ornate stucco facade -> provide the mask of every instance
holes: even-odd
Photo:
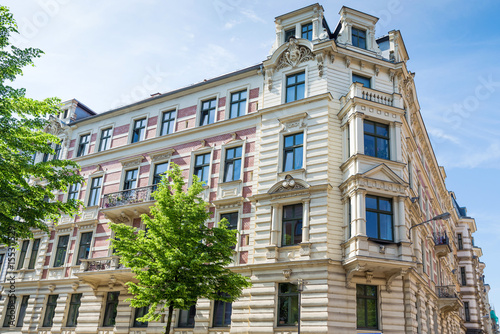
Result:
[[[130,307],[124,283],[133,278],[129,269],[123,267],[110,248],[109,220],[143,228],[139,217],[153,202],[151,195],[156,178],[170,161],[180,165],[190,182],[194,173],[206,181],[205,199],[211,203],[212,227],[223,217],[231,217],[239,233],[232,269],[249,277],[253,283],[233,305],[224,305],[224,317],[219,320],[216,309],[222,306],[208,300],[199,300],[192,314],[175,312],[173,333],[297,333],[299,325],[302,333],[444,333],[493,333],[484,275],[481,250],[471,242],[477,225],[458,204],[454,194],[446,188],[444,168],[438,165],[421,114],[412,73],[406,67],[408,56],[400,31],[391,31],[381,38],[375,39],[376,17],[345,7],[340,10],[340,22],[334,30],[329,29],[322,7],[316,4],[276,18],[276,40],[269,55],[261,64],[97,115],[76,100],[67,102],[59,119],[53,118],[47,130],[62,138],[59,156],[80,163],[86,184],[57,195],[61,201],[79,197],[86,205],[79,217],[64,217],[50,227],[50,235],[34,230],[35,240],[19,242],[19,249],[11,257],[1,245],[3,290],[0,312],[1,333],[100,333],[162,333],[164,322],[142,324],[134,321],[136,310]],[[9,300],[15,306],[13,326],[8,327]],[[15,277],[15,300],[8,298],[11,277]],[[10,270],[9,259],[16,259]]]

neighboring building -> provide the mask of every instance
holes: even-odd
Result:
[[[112,221],[143,228],[139,215],[149,211],[154,185],[171,161],[181,166],[189,182],[196,173],[206,184],[204,196],[211,204],[211,227],[224,217],[241,233],[234,251],[234,270],[249,277],[253,283],[233,305],[200,300],[192,310],[175,311],[173,333],[297,333],[299,325],[302,333],[443,333],[491,333],[492,324],[485,320],[490,309],[482,273],[481,250],[471,243],[476,226],[446,188],[444,168],[438,165],[421,115],[412,73],[406,67],[408,55],[399,30],[375,39],[376,17],[343,6],[338,26],[330,31],[321,6],[316,4],[276,17],[276,41],[268,58],[261,64],[97,115],[74,99],[67,104],[61,119],[52,118],[47,130],[63,139],[59,157],[80,163],[86,185],[71,185],[68,193],[59,193],[59,199],[80,198],[87,206],[75,220],[66,216],[50,227],[50,235],[35,230],[35,240],[21,240],[14,267],[16,300],[4,298],[0,306],[1,333],[135,333],[161,333],[164,322],[144,324],[134,320],[146,310],[130,308],[125,283],[134,277],[108,247],[112,235],[107,222]],[[16,305],[14,326],[9,328],[8,301]],[[7,250],[0,247],[0,259],[7,259]]]

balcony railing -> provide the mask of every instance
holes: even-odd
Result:
[[[119,257],[115,256],[109,256],[111,257],[106,257],[90,259],[82,259],[80,267],[81,271],[86,272],[91,272],[120,269],[124,267],[119,262]]]
[[[341,100],[342,108],[347,101],[356,97],[366,100],[378,103],[383,105],[396,107],[398,108],[402,108],[401,102],[401,98],[400,94],[394,93],[387,93],[373,89],[365,87],[360,83],[354,82],[351,86],[349,91],[347,95],[342,97]]]
[[[436,291],[439,299],[440,298],[458,298],[458,297],[455,286],[451,285],[453,286],[436,286]]]
[[[108,194],[104,194],[101,208],[105,209],[119,206],[128,205],[154,200],[151,194],[154,192],[156,185],[146,186],[147,187],[136,188]]]
[[[436,246],[441,245],[449,245],[449,239],[447,236],[446,232],[435,232],[434,235],[434,241]]]

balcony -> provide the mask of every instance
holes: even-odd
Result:
[[[438,306],[441,312],[446,312],[457,311],[461,306],[462,308],[462,303],[459,297],[455,286],[451,285],[452,286],[436,286],[436,292],[438,296]]]
[[[124,283],[129,281],[133,278],[133,274],[130,270],[119,263],[119,256],[110,256],[106,257],[87,259],[81,259],[80,270],[75,275],[91,286],[94,289],[101,285],[107,285],[110,287],[117,283]]]
[[[447,232],[435,232],[433,237],[434,237],[435,248],[436,254],[439,257],[445,256],[450,253],[452,252],[451,248],[449,244],[449,239],[446,233]]]
[[[121,191],[104,195],[102,201],[101,210],[106,216],[108,218],[118,223],[130,223],[132,219],[137,217],[144,213],[149,213],[149,208],[154,202],[152,195],[155,186],[149,186]]]
[[[401,95],[396,93],[387,93],[373,89],[365,87],[361,83],[355,82],[350,86],[349,92],[345,96],[341,97],[341,103],[342,109],[347,102],[347,101],[356,98],[373,102],[387,106],[399,108],[402,108]]]

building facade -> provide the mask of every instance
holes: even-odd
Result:
[[[109,221],[144,228],[139,217],[155,203],[150,193],[171,162],[178,164],[189,183],[196,174],[205,184],[204,198],[210,202],[210,227],[225,217],[239,233],[232,269],[250,278],[253,283],[234,304],[201,300],[190,310],[175,310],[173,333],[278,333],[362,333],[493,333],[480,249],[472,244],[475,222],[457,202],[454,194],[446,188],[444,168],[438,165],[421,115],[412,74],[406,67],[408,56],[400,31],[391,31],[381,38],[375,38],[376,17],[345,7],[340,10],[340,22],[333,31],[328,27],[322,6],[316,4],[276,17],[276,40],[268,57],[261,64],[99,114],[75,100],[65,103],[61,117],[51,119],[47,130],[62,138],[57,157],[36,156],[37,161],[55,158],[70,159],[80,164],[86,184],[70,185],[68,193],[58,193],[58,200],[81,199],[85,205],[78,217],[65,216],[50,225],[50,235],[34,230],[34,240],[21,240],[15,253],[0,247],[3,288],[0,316],[3,333],[100,333],[162,333],[165,317],[160,322],[142,323],[136,320],[146,310],[130,308],[125,283],[134,277],[109,247],[113,235],[108,226]],[[11,286],[15,286],[15,297],[8,297]]]

